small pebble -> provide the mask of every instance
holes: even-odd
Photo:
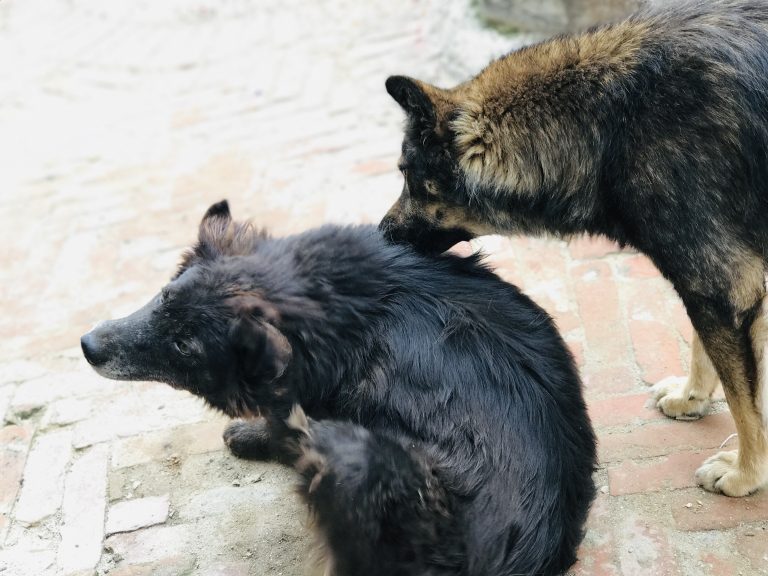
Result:
[[[237,479],[232,482],[232,486],[240,487],[239,486],[241,485],[240,480],[237,480]]]
[[[608,494],[609,490],[609,487],[606,485],[605,485],[600,488],[601,493],[606,494]]]
[[[692,508],[693,504],[689,502],[689,503],[684,504],[686,505],[684,506],[689,509]]]

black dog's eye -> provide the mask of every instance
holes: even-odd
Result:
[[[173,344],[175,348],[181,355],[186,356],[190,355],[192,353],[192,349],[186,342],[182,341],[177,341]]]

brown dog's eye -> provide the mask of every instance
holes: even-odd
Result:
[[[177,341],[173,344],[178,353],[183,356],[187,356],[191,354],[192,350],[190,346],[185,342],[183,341]]]

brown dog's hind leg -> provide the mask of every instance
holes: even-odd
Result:
[[[768,440],[764,410],[766,368],[763,348],[768,338],[768,325],[762,306],[756,306],[756,314],[738,326],[699,327],[701,339],[721,377],[727,401],[735,422],[739,441],[739,450],[719,453],[705,461],[696,473],[696,481],[705,489],[735,497],[747,495],[768,483]]]
[[[670,377],[658,382],[652,389],[659,409],[667,416],[681,420],[694,420],[702,417],[708,411],[711,397],[719,381],[716,370],[705,350],[698,334],[694,332],[692,346],[692,356],[690,374],[688,378]]]

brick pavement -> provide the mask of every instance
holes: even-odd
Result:
[[[402,117],[382,88],[388,73],[403,72],[444,84],[457,82],[518,41],[479,28],[464,0],[309,1],[192,1],[4,0],[0,2],[0,68],[6,72],[0,94],[0,157],[6,159],[0,177],[0,338],[0,576],[59,575],[302,574],[307,562],[307,517],[292,494],[292,473],[274,464],[240,462],[225,453],[219,436],[226,422],[190,396],[158,384],[107,382],[91,372],[80,356],[77,339],[96,320],[128,312],[147,299],[169,277],[181,251],[194,237],[196,223],[209,203],[228,196],[237,215],[250,216],[281,235],[327,221],[376,221],[400,191],[396,168]],[[736,501],[704,493],[692,483],[694,468],[729,436],[734,428],[721,394],[711,415],[695,423],[668,421],[648,405],[648,383],[686,373],[691,331],[677,298],[645,258],[598,240],[486,239],[480,243],[503,276],[519,285],[554,315],[581,368],[590,408],[600,440],[599,493],[576,575],[768,575],[768,493]]]

